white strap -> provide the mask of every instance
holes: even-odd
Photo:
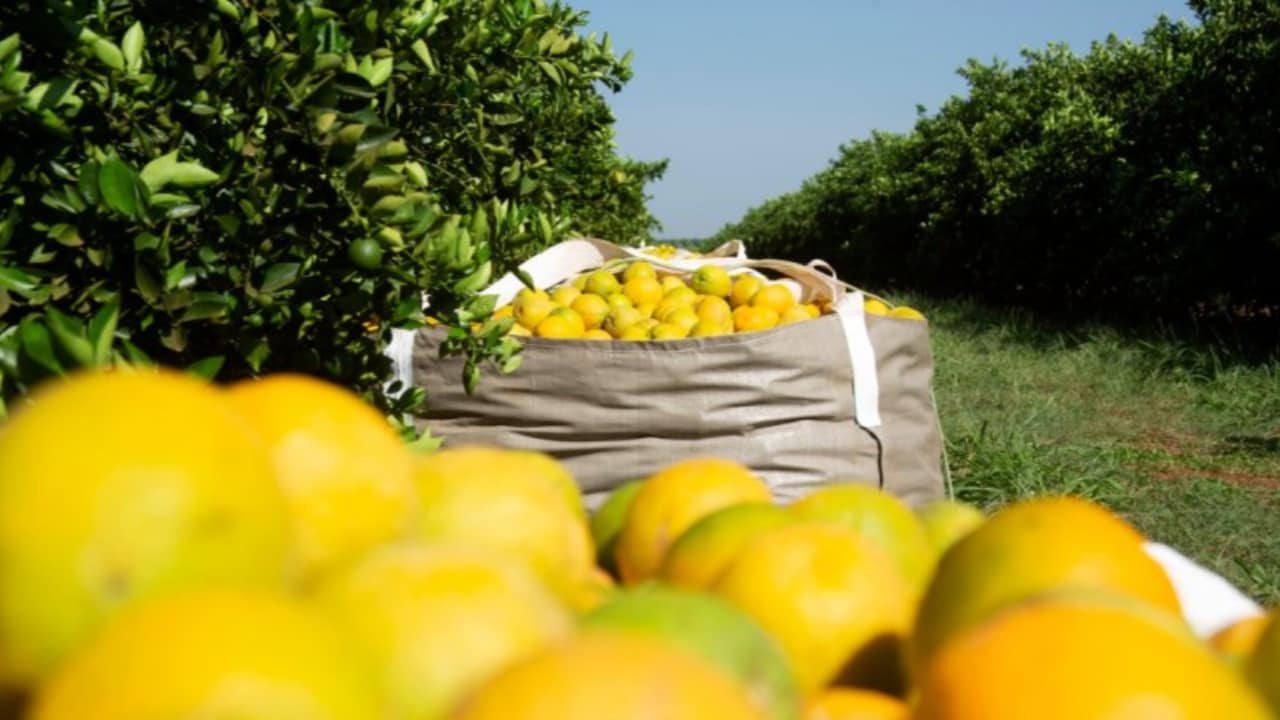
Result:
[[[840,318],[848,347],[854,378],[854,391],[855,417],[860,425],[867,428],[879,427],[882,423],[879,410],[879,392],[875,354],[867,328],[863,293],[859,290],[838,299],[834,306],[834,311]]]

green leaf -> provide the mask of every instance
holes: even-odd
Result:
[[[294,262],[278,263],[267,268],[260,290],[265,293],[273,292],[287,287],[296,281],[301,267],[300,263]]]
[[[121,50],[117,45],[104,38],[98,38],[92,42],[91,48],[96,58],[105,65],[112,69],[121,71],[125,70],[125,60]]]
[[[180,323],[210,319],[220,317],[226,314],[227,308],[225,301],[197,301],[188,306],[184,313],[179,320]]]
[[[154,303],[159,297],[164,288],[151,270],[144,265],[141,257],[135,257],[135,286],[144,299],[149,303]]]
[[[173,265],[166,271],[164,281],[164,290],[170,290],[177,288],[187,274],[186,261],[182,260]]]
[[[68,317],[53,307],[48,307],[46,316],[47,324],[53,336],[68,356],[72,358],[77,366],[89,366],[93,364],[93,346],[85,336],[85,329],[82,322],[77,319]]]
[[[0,287],[12,291],[22,293],[36,289],[40,283],[39,278],[15,267],[0,266]]]
[[[168,153],[153,159],[144,166],[140,173],[140,178],[150,191],[156,192],[163,188],[168,182],[173,168],[177,163],[178,150]]]
[[[34,316],[29,316],[22,321],[19,332],[23,353],[41,367],[50,372],[59,375],[64,374],[64,369],[54,353],[51,336],[47,328]]]
[[[138,187],[139,181],[135,172],[119,158],[113,155],[107,158],[101,165],[98,175],[98,184],[104,201],[109,208],[131,219],[136,218],[139,213],[139,196]]]
[[[171,183],[180,187],[187,188],[203,187],[214,183],[219,179],[220,175],[196,162],[178,162],[173,169],[170,178]]]
[[[187,368],[187,371],[197,376],[210,381],[214,380],[224,364],[225,356],[218,355],[205,358],[194,363]]]
[[[332,86],[338,93],[347,96],[367,99],[375,97],[377,93],[368,80],[356,73],[343,73],[332,79]]]
[[[20,47],[20,37],[16,32],[0,40],[0,63],[6,60]]]
[[[270,347],[265,339],[259,339],[244,357],[247,363],[255,373],[260,371],[262,364],[270,354]]]
[[[129,340],[125,340],[121,343],[124,349],[123,353],[128,362],[137,365],[150,365],[154,364],[153,360],[142,350]]]
[[[135,22],[126,32],[122,39],[121,48],[127,70],[131,73],[137,73],[141,68],[142,52],[145,45],[144,31],[140,22]]]
[[[119,298],[115,297],[101,307],[91,320],[88,329],[88,336],[93,348],[93,355],[92,360],[94,365],[104,365],[110,360],[112,347],[119,316]]]

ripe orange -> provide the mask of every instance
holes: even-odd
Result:
[[[691,329],[689,333],[689,337],[706,337],[729,334],[733,332],[733,328],[732,324],[723,324],[699,320]]]
[[[724,298],[712,296],[704,296],[695,304],[694,309],[698,320],[714,323],[722,326],[732,323],[732,309],[729,304]]]
[[[812,319],[809,313],[803,306],[796,305],[789,308],[781,314],[779,321],[779,325],[783,325]]]
[[[600,328],[611,310],[607,300],[598,295],[592,294],[582,294],[573,300],[569,307],[581,317],[585,330],[592,330]]]
[[[170,371],[86,371],[42,386],[0,426],[0,686],[23,687],[47,674],[121,609],[152,597],[213,584],[235,584],[274,587],[283,583],[290,536],[289,514],[265,444],[222,392],[191,376]]]
[[[549,338],[572,339],[581,338],[586,330],[584,320],[575,312],[569,308],[557,307],[535,327],[534,332],[536,336]]]
[[[513,307],[513,313],[516,321],[527,329],[533,331],[557,306],[543,293],[538,294],[532,293],[525,294],[522,290],[522,295],[517,297]]]
[[[914,320],[920,320],[922,321],[926,319],[924,315],[918,311],[912,308],[904,306],[898,306],[889,311],[889,316],[891,317]]]
[[[578,289],[569,285],[559,287],[552,291],[550,298],[552,302],[561,307],[570,307],[574,300],[583,293]]]
[[[873,298],[867,298],[864,302],[864,310],[867,314],[879,316],[889,316],[890,310],[887,304],[880,300]]]
[[[745,273],[738,276],[734,281],[729,298],[731,306],[736,308],[750,304],[751,300],[760,289],[764,287],[765,281],[760,277],[753,274]]]
[[[625,330],[644,321],[643,316],[633,307],[613,309],[606,318],[602,328],[616,338],[620,338]]]
[[[587,330],[583,335],[583,339],[596,340],[613,340],[614,338],[607,332],[602,329],[597,328],[595,329]]]
[[[413,458],[384,416],[349,390],[314,378],[291,374],[276,374],[265,379],[238,382],[227,390],[230,402],[262,437],[273,460],[277,479],[286,497],[293,528],[292,560],[300,577],[309,580],[351,560],[379,544],[405,536],[412,528],[419,505],[413,478]]]
[[[770,308],[780,316],[790,308],[796,305],[796,298],[786,286],[779,284],[768,284],[757,292],[750,301],[751,306],[761,308]]]
[[[920,675],[918,720],[1003,720],[1052,718],[1231,718],[1235,720],[1264,720],[1271,717],[1255,693],[1191,634],[1176,617],[1129,599],[1096,592],[1061,595],[1051,594],[1008,607],[944,643]]]
[[[682,339],[688,336],[688,331],[682,326],[670,323],[660,323],[652,328],[650,334],[652,340],[671,340]]]
[[[1260,614],[1240,620],[1222,629],[1209,638],[1208,642],[1210,646],[1234,664],[1240,664],[1252,653],[1258,642],[1270,619],[1267,615]]]
[[[626,295],[619,291],[609,295],[605,298],[611,311],[621,308],[633,308],[634,306]]]
[[[643,323],[635,323],[625,328],[616,339],[627,341],[646,341],[651,339],[650,332]]]
[[[1280,615],[1273,609],[1269,615],[1269,619],[1256,641],[1253,649],[1245,661],[1243,667],[1246,678],[1269,703],[1274,712],[1280,713],[1280,621],[1276,621]]]
[[[452,720],[654,720],[765,720],[751,703],[745,689],[707,661],[677,645],[634,633],[602,630],[585,633],[508,668],[489,681],[451,716]]]
[[[829,687],[810,698],[804,709],[803,720],[910,720],[910,708],[905,702],[893,696],[867,689],[846,687]]]
[[[918,593],[923,590],[934,561],[934,553],[922,526],[909,507],[893,496],[869,485],[846,483],[829,486],[810,493],[790,506],[790,512],[799,519],[831,522],[847,527],[880,546],[893,561],[910,587]]]
[[[325,718],[329,720],[375,720],[380,717],[374,680],[351,645],[328,618],[292,599],[274,593],[219,589],[187,593],[152,601],[121,614],[61,667],[37,695],[29,716],[33,720],[136,720],[143,718]]]
[[[1118,516],[1086,500],[1069,497],[1043,497],[1008,505],[951,547],[941,559],[921,603],[911,643],[911,665],[918,672],[947,639],[975,625],[1009,604],[1049,590],[1077,588],[1105,590],[1130,596],[1180,616],[1180,604],[1165,571],[1142,548],[1143,537]]]
[[[716,458],[695,458],[674,463],[649,477],[633,499],[617,543],[616,558],[621,577],[627,583],[635,583],[653,577],[660,568],[669,547],[684,531],[699,519],[721,508],[741,502],[756,501],[769,502],[769,488],[746,468],[730,461]]]
[[[661,578],[674,586],[692,589],[709,589],[748,542],[765,531],[794,522],[793,516],[785,510],[769,503],[750,502],[732,505],[706,515],[691,526],[678,537],[667,553],[660,574]]]
[[[664,291],[664,295],[678,288],[682,288],[687,287],[683,280],[679,276],[673,275],[665,275],[660,280],[662,286]]]
[[[589,274],[588,278],[582,291],[584,292],[596,294],[606,298],[611,294],[621,292],[621,286],[616,276],[612,273],[606,270],[598,270]]]
[[[664,293],[660,283],[652,277],[635,277],[626,281],[622,291],[635,306],[650,305],[655,305],[663,299]]]
[[[803,693],[811,694],[833,681],[897,693],[903,686],[901,666],[902,640],[909,628],[913,607],[913,594],[888,556],[875,544],[845,527],[823,523],[798,523],[767,531],[753,538],[724,571],[711,589],[755,618],[783,647]]]
[[[931,502],[918,509],[916,514],[922,524],[936,555],[940,557],[948,548],[961,538],[982,524],[985,518],[980,509],[961,501],[943,499]]]
[[[688,332],[699,322],[699,317],[691,307],[686,305],[682,305],[667,315],[663,322],[677,326]]]
[[[624,282],[632,280],[634,278],[642,278],[657,279],[657,274],[655,269],[648,261],[638,260],[629,264],[623,271],[622,276]]]
[[[779,318],[777,312],[768,307],[741,306],[733,311],[734,329],[739,332],[748,332],[768,329],[776,326]]]

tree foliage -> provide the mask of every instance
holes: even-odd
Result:
[[[1021,64],[970,62],[959,71],[970,87],[967,96],[953,98],[932,115],[921,114],[911,133],[877,135],[845,145],[830,166],[795,192],[767,202],[720,232],[720,238],[741,237],[753,244],[753,253],[828,258],[862,283],[976,297],[1042,308],[1137,316],[1185,314],[1189,309],[1252,312],[1280,309],[1280,216],[1273,205],[1280,192],[1280,100],[1274,90],[1280,77],[1280,4],[1266,0],[1195,0],[1196,25],[1160,19],[1137,44],[1110,37],[1081,57],[1060,45],[1024,52]]]
[[[390,372],[382,352],[392,326],[412,327],[422,320],[422,293],[429,295],[433,313],[456,325],[453,346],[477,362],[490,357],[509,365],[518,347],[492,322],[477,334],[462,328],[486,318],[492,304],[474,292],[539,248],[575,232],[612,232],[624,240],[644,237],[656,224],[644,207],[644,184],[662,174],[663,164],[634,162],[616,155],[610,110],[601,91],[618,91],[630,77],[629,57],[616,57],[608,37],[582,36],[585,15],[564,5],[533,0],[194,0],[13,0],[0,9],[0,397],[11,398],[45,377],[76,367],[125,359],[185,366],[226,380],[282,369],[318,374],[375,395]]]

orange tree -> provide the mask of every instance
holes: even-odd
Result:
[[[643,204],[643,185],[662,174],[663,163],[640,163],[616,156],[612,140],[613,117],[601,92],[619,90],[630,76],[628,58],[615,56],[608,37],[582,36],[585,14],[539,0],[196,0],[178,5],[157,0],[15,0],[0,6],[0,398],[11,400],[44,378],[81,366],[124,360],[180,365],[226,380],[283,368],[320,375],[364,391],[395,412],[421,401],[420,394],[381,393],[390,368],[382,353],[392,326],[412,327],[422,320],[422,294],[428,294],[433,314],[456,326],[452,348],[469,356],[466,382],[474,383],[484,359],[512,367],[518,348],[494,322],[476,334],[461,329],[486,318],[493,304],[475,292],[532,252],[573,232],[644,236],[655,224]]]

